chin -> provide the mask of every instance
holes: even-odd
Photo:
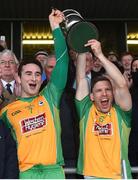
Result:
[[[38,95],[38,93],[32,92],[29,93],[29,94],[31,97],[34,96]]]
[[[34,96],[38,95],[38,91],[37,93],[32,93],[32,96]]]
[[[110,110],[109,106],[108,108],[104,109],[105,108],[101,108],[101,112],[104,113],[108,113]]]

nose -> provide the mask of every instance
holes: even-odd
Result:
[[[34,74],[32,74],[32,80],[35,81],[36,79],[36,75]]]
[[[5,66],[10,66],[10,62],[9,61],[5,61],[4,65],[5,63]]]
[[[102,93],[105,97],[107,95],[107,91],[105,90],[103,90]]]

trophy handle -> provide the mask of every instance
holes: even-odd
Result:
[[[79,14],[76,10],[72,9],[67,9],[62,11],[66,16],[66,12],[67,14],[71,12],[79,15],[80,16],[81,16],[80,13]]]
[[[61,24],[63,25],[61,25],[63,30],[66,31],[68,31],[72,26],[73,25],[78,22],[83,21],[84,21],[84,20],[80,13],[79,14],[76,10],[72,9],[67,9],[62,11],[64,15],[65,19],[65,21]]]
[[[68,29],[74,24],[80,21],[83,21],[84,20],[82,16],[79,14],[76,15],[75,13],[70,13],[72,14],[68,14],[65,18],[65,21],[67,29]],[[69,18],[72,16],[73,17],[77,17],[76,19],[74,18],[71,22]],[[69,23],[69,21],[70,21],[70,22]]]
[[[75,17],[76,15],[76,13],[71,13],[67,15],[66,15],[65,19],[69,17],[74,15]],[[85,19],[78,13],[77,16],[81,18],[83,20]]]

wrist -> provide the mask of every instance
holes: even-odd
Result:
[[[59,28],[59,24],[51,24],[51,29],[53,30],[57,28]]]
[[[97,58],[101,59],[105,58],[104,54],[102,53],[101,53],[97,55]]]

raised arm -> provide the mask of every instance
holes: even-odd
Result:
[[[52,73],[51,77],[50,82],[52,82],[57,88],[62,89],[65,87],[67,79],[68,65],[69,58],[68,55],[66,43],[65,39],[59,25],[64,19],[64,16],[62,12],[58,10],[52,10],[51,14],[49,16],[49,20],[51,28],[53,33],[54,41],[54,47],[55,51],[56,59],[57,62],[55,67]]]
[[[80,54],[79,54],[77,58],[76,74],[76,82],[77,84],[76,97],[77,100],[81,100],[86,96],[89,94],[88,81],[87,83],[86,76],[86,54],[84,53]]]
[[[91,46],[91,48],[95,56],[98,57],[106,71],[109,76],[113,81],[114,92],[114,96],[116,104],[118,104],[123,110],[127,111],[131,109],[132,107],[131,96],[128,89],[127,84],[124,77],[123,76],[117,67],[111,62],[103,55],[100,42],[99,42],[96,40],[89,40],[87,44],[84,46]]]

